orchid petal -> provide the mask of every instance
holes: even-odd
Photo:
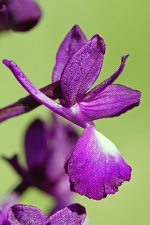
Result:
[[[48,217],[43,214],[39,209],[33,206],[24,205],[18,204],[16,204],[9,209],[8,214],[8,220],[11,224],[12,225],[34,225],[32,224],[40,225],[44,225],[48,224],[46,222]]]
[[[101,134],[95,130],[94,126],[88,126],[84,131],[77,143],[75,148],[66,165],[71,184],[71,190],[88,197],[97,200],[104,198],[109,194],[113,194],[118,191],[118,187],[125,181],[129,181],[131,174],[131,168],[123,159],[116,147],[111,141]]]
[[[80,111],[82,119],[87,121],[91,121],[102,118],[108,117],[112,117],[117,116],[131,109],[136,106],[138,106],[140,102],[141,92],[132,89],[122,85],[117,84],[113,84],[108,86],[101,92],[96,94],[98,95],[93,98],[93,100],[91,97],[91,101],[85,102],[84,101],[79,104],[80,108]]]
[[[105,45],[103,39],[98,35],[94,35],[91,39],[72,56],[68,62],[62,73],[61,80],[60,79],[63,97],[65,101],[67,106],[71,106],[78,102],[82,100],[87,90],[91,87],[98,77],[99,74],[102,66],[104,54],[105,52]]]
[[[86,216],[86,212],[84,207],[78,204],[73,204],[69,206],[62,209],[53,215],[52,215],[48,221],[52,225],[82,225],[84,221]]]
[[[5,59],[3,62],[12,72],[18,81],[30,95],[34,97],[35,99],[48,108],[52,110],[52,111],[78,125],[84,128],[85,126],[85,122],[80,120],[74,115],[72,113],[69,108],[64,107],[61,105],[60,105],[54,101],[49,98],[44,94],[30,82],[30,81],[20,69],[13,61],[10,61]]]
[[[33,206],[24,205],[18,204],[16,204],[9,209],[8,214],[8,221],[9,221],[11,225],[26,225],[26,224],[30,225],[34,224],[39,225],[49,225],[47,224],[56,225],[82,225],[84,221],[86,216],[86,212],[84,207],[78,204],[73,204],[60,210],[56,213],[49,217],[49,218],[42,213],[39,209]]]
[[[123,70],[125,66],[126,59],[127,59],[129,55],[125,55],[127,56],[122,56],[121,61],[121,63],[117,70],[107,79],[103,81],[103,82],[96,86],[90,91],[87,94],[84,98],[83,101],[91,101],[92,98],[95,98],[96,95],[104,90],[107,86],[111,84],[116,80]]]
[[[44,163],[47,157],[49,149],[48,142],[48,141],[50,138],[50,131],[46,125],[47,124],[42,121],[37,119],[31,124],[26,133],[25,138],[25,151],[26,159],[29,169],[40,168],[43,166],[45,166],[45,163]]]
[[[66,36],[62,43],[61,44],[58,50],[56,57],[56,64],[53,70],[52,79],[53,82],[60,80],[60,79],[62,72],[70,57],[83,46],[86,42],[87,41],[85,36],[83,32],[79,26],[77,25],[75,25]]]
[[[30,81],[20,69],[13,61],[10,61],[5,59],[3,62],[12,72],[16,78],[19,82],[29,94],[30,94],[38,101],[42,104],[46,106],[52,110],[53,111],[59,114],[59,111],[63,111],[62,110],[63,107],[52,100],[45,95],[33,85]]]
[[[10,224],[7,219],[7,213],[10,207],[15,204],[19,201],[19,194],[14,191],[9,193],[6,196],[0,200],[0,224],[3,225],[10,225]]]

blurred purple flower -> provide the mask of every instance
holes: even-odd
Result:
[[[36,2],[35,2],[31,0],[1,0],[0,3],[0,31],[5,30],[11,29],[15,31],[27,31],[33,28],[38,22],[41,16],[41,10]]]
[[[7,215],[9,208],[18,202],[19,198],[19,195],[17,193],[13,192],[8,194],[7,194],[4,198],[0,200],[0,224],[3,225],[9,225],[10,223],[8,222]]]
[[[125,63],[128,56],[123,56],[119,67],[110,77],[90,90],[90,89],[97,79],[101,70],[105,51],[105,44],[103,38],[96,34],[88,41],[79,26],[75,25],[67,35],[60,46],[56,56],[56,64],[53,71],[52,82],[60,81],[60,88],[62,93],[62,97],[59,104],[46,96],[31,83],[15,63],[6,59],[3,62],[13,73],[16,78],[25,89],[38,101],[56,113],[85,129],[77,143],[75,148],[69,156],[66,165],[66,170],[69,176],[72,190],[86,196],[97,200],[105,197],[109,194],[113,194],[117,191],[119,186],[125,181],[129,181],[131,176],[131,167],[127,165],[113,143],[101,134],[95,130],[93,120],[109,117],[117,116],[139,105],[141,93],[138,91],[119,84],[112,84],[124,69]]]
[[[33,206],[18,204],[19,205],[16,204],[9,208],[8,210],[6,220],[0,225],[24,225],[28,224],[29,225],[33,224],[40,225],[66,225],[82,225],[84,221],[86,216],[86,212],[84,207],[78,204],[73,204],[66,207],[62,209],[53,215],[49,217],[44,215],[42,211],[39,209]]]
[[[74,128],[69,124],[65,124],[59,121],[58,116],[53,114],[53,123],[51,126],[50,124],[38,119],[31,124],[27,130],[25,137],[25,154],[27,165],[27,169],[23,168],[24,167],[19,164],[17,155],[10,159],[7,159],[22,178],[24,183],[26,183],[26,186],[34,186],[51,195],[55,198],[56,202],[56,208],[52,210],[54,212],[63,207],[72,203],[72,193],[70,190],[69,180],[64,168],[65,161],[68,154],[73,150],[78,139],[78,135]]]

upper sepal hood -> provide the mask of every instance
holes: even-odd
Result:
[[[52,81],[55,82],[59,80],[61,80],[60,79],[62,72],[68,61],[72,56],[72,55],[80,49],[87,41],[85,35],[81,29],[78,25],[74,25],[67,35],[66,36],[62,42],[57,52],[56,57],[56,63],[53,70],[52,77]]]
[[[105,52],[105,44],[102,38],[98,35],[94,35],[90,40],[86,42],[86,44],[77,51],[69,60],[66,66],[63,71],[60,79],[63,97],[65,101],[67,106],[71,106],[82,100],[86,93],[89,89],[94,83],[97,79],[99,75],[102,65]]]

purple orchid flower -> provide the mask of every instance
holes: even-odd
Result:
[[[141,93],[138,91],[119,84],[112,84],[124,69],[125,63],[128,56],[123,56],[119,68],[107,79],[90,90],[90,89],[97,79],[101,70],[105,51],[105,44],[103,38],[96,34],[88,41],[79,26],[75,25],[67,35],[60,46],[57,53],[56,60],[56,64],[53,71],[53,82],[59,81],[62,94],[62,98],[60,100],[60,104],[47,97],[30,82],[17,65],[13,62],[5,59],[3,62],[13,73],[16,78],[25,89],[38,101],[56,113],[62,116],[68,120],[86,129],[85,130],[78,141],[75,148],[69,156],[66,165],[66,170],[69,176],[71,184],[71,190],[75,191],[82,195],[98,200],[107,196],[107,194],[113,194],[117,191],[119,186],[125,181],[129,181],[131,176],[131,167],[125,162],[114,144],[100,133],[96,131],[94,126],[93,121],[98,119],[117,116],[139,105]]]
[[[6,160],[9,162],[22,178],[25,187],[34,186],[47,193],[51,195],[55,198],[56,202],[56,207],[54,208],[52,213],[56,212],[61,208],[67,206],[73,202],[73,197],[70,188],[69,180],[64,168],[65,161],[68,154],[73,150],[78,139],[78,135],[73,126],[60,122],[57,115],[52,114],[53,124],[51,125],[47,122],[37,119],[31,124],[27,130],[25,137],[25,154],[27,165],[27,169],[23,168],[19,163],[16,155],[12,158]]]
[[[31,0],[1,0],[0,3],[0,30],[6,30],[11,29],[15,31],[27,31],[33,28],[38,22],[41,16],[41,10],[36,2],[35,2]]]
[[[16,204],[9,208],[5,222],[1,223],[1,225],[34,225],[32,224],[41,225],[67,225],[82,225],[84,222],[86,216],[86,212],[84,207],[78,204],[73,204],[62,209],[53,215],[48,217],[49,216],[45,216],[41,210],[33,206],[18,204]]]

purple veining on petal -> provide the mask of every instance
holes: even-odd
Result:
[[[81,29],[78,25],[74,25],[72,29],[70,31],[66,36],[62,42],[58,50],[56,57],[56,64],[54,67],[52,77],[52,81],[55,82],[59,80],[61,80],[60,79],[62,72],[70,57],[83,46],[86,42],[87,41],[85,36]]]
[[[75,104],[76,102],[80,102],[83,98],[86,92],[92,85],[95,82],[99,75],[102,66],[104,54],[105,54],[105,45],[103,39],[98,35],[94,35],[90,40],[71,57],[67,64],[62,73],[61,80],[61,85],[63,97],[65,101],[67,106],[71,106]]]
[[[112,84],[108,86],[101,92],[97,93],[98,94],[93,97],[95,98],[88,99],[91,101],[85,102],[84,101],[79,104],[80,106],[80,110],[79,110],[83,119],[87,121],[91,121],[102,118],[111,117],[117,116],[131,109],[136,106],[138,106],[140,102],[141,92],[132,89],[122,85],[116,84]]]
[[[99,200],[106,197],[108,193],[109,194],[113,194],[117,191],[119,186],[125,181],[129,181],[131,174],[131,167],[126,164],[116,147],[111,141],[101,134],[95,130],[94,126],[88,126],[84,131],[77,143],[75,148],[66,165],[71,184],[71,189],[79,194],[87,196],[88,198],[92,198],[96,200]]]

